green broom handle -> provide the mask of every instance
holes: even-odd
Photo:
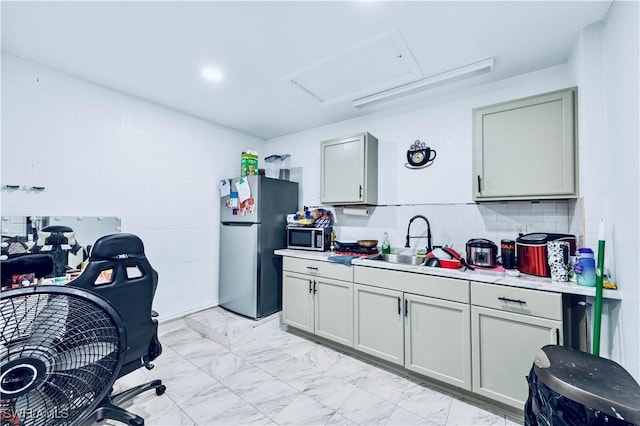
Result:
[[[599,357],[600,347],[601,322],[602,308],[603,284],[604,259],[605,242],[602,238],[598,243],[598,255],[596,273],[596,289],[594,313],[593,342],[593,348],[592,353]]]

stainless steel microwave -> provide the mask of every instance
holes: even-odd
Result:
[[[287,227],[287,248],[317,251],[325,251],[329,250],[331,239],[332,228],[330,227],[319,228],[313,227]]]

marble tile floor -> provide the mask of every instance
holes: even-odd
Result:
[[[214,308],[160,326],[160,339],[163,345],[163,354],[155,361],[153,370],[140,369],[118,380],[114,386],[115,392],[159,377],[167,387],[166,393],[160,397],[150,390],[126,404],[125,408],[145,418],[146,425],[317,425],[492,425],[509,426],[517,424],[506,418],[484,410],[432,389],[410,378],[405,378],[280,329],[280,315],[275,315],[265,320],[255,321],[236,316],[220,308]],[[101,425],[121,425],[117,422],[105,421]]]

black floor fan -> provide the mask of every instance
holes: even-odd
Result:
[[[1,364],[0,383],[1,396],[0,407],[1,426],[39,426],[91,424],[101,409],[108,410],[112,401],[110,393],[122,365],[127,344],[123,323],[120,316],[108,302],[98,296],[81,289],[56,286],[34,286],[2,292],[0,296],[0,360]],[[157,393],[162,393],[165,389],[156,389]]]

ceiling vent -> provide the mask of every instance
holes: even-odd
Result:
[[[287,82],[324,104],[346,99],[351,100],[405,84],[422,78],[422,74],[413,56],[398,31],[392,30],[326,59],[314,65],[298,71],[282,79],[281,82]]]

